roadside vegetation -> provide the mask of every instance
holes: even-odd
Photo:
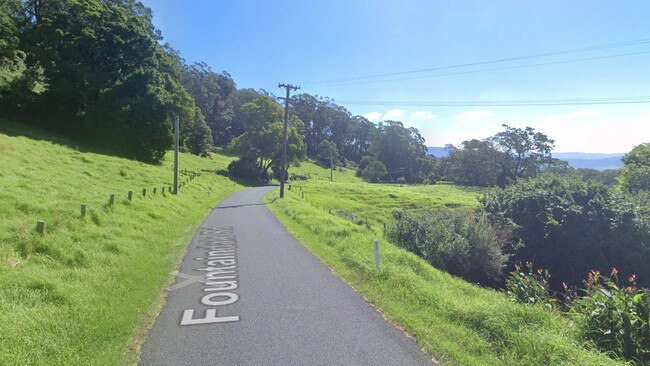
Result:
[[[184,252],[187,242],[211,207],[222,198],[242,186],[215,172],[224,169],[232,159],[215,155],[205,158],[183,153],[180,157],[181,169],[187,169],[180,179],[183,183],[193,174],[201,174],[184,185],[177,197],[168,193],[172,178],[172,161],[166,157],[159,165],[150,165],[91,152],[63,138],[55,138],[39,130],[2,120],[0,126],[0,309],[0,365],[98,365],[131,364],[137,361],[139,346],[163,301],[163,290],[172,280],[172,272]],[[41,236],[34,231],[37,220],[46,221],[45,233]],[[85,220],[80,217],[80,206],[84,202],[88,208]],[[116,194],[114,206],[107,205],[111,192]],[[133,201],[127,199],[127,190],[133,190]],[[142,196],[142,188],[147,188],[146,197]]]
[[[389,222],[392,210],[408,206],[412,207],[479,206],[477,190],[445,185],[413,186],[381,185],[362,183],[308,182],[300,188],[296,185],[287,194],[285,200],[276,200],[277,192],[273,192],[266,197],[267,205],[306,247],[382,312],[386,318],[413,336],[423,349],[443,365],[509,365],[513,364],[580,365],[612,365],[623,364],[595,351],[587,350],[575,326],[557,313],[548,311],[542,307],[526,306],[512,301],[502,293],[472,284],[433,267],[423,259],[383,237],[383,222]],[[381,272],[375,271],[373,239],[380,239]],[[353,217],[336,214],[341,210],[353,213]],[[354,218],[367,218],[370,222],[369,228],[364,221]]]
[[[397,305],[382,307],[391,291],[378,292],[377,298],[370,296],[380,284],[369,284],[373,259],[371,248],[372,238],[382,238],[386,254],[405,249],[433,268],[458,276],[469,282],[497,290],[481,289],[499,301],[509,298],[528,307],[548,312],[548,324],[529,328],[542,333],[553,330],[552,324],[563,324],[556,329],[564,329],[560,343],[573,344],[592,356],[602,352],[613,359],[627,360],[639,365],[647,365],[650,360],[650,305],[647,281],[650,252],[650,231],[646,190],[630,189],[626,178],[613,188],[596,181],[580,179],[573,172],[544,170],[529,177],[524,176],[502,188],[478,188],[439,184],[432,185],[372,184],[350,181],[311,181],[296,182],[286,202],[274,201],[270,206],[288,227],[304,240],[307,246],[374,302],[400,325],[408,329],[413,320],[399,314],[414,301],[429,302],[431,297],[440,298],[438,287],[431,283],[433,293],[419,299],[420,294],[405,297],[401,308]],[[483,341],[499,343],[492,351],[505,363],[540,364],[586,364],[590,361],[553,354],[537,355],[535,348],[516,350],[519,340],[502,346],[503,336],[496,336],[481,327],[494,327],[494,322],[509,310],[492,308],[493,314],[481,322],[472,324],[471,331],[490,335]],[[643,176],[644,144],[626,157],[626,169]],[[392,262],[386,256],[386,271],[406,272],[416,266],[401,259]],[[432,356],[459,361],[468,355],[454,354],[444,348],[433,348]],[[447,319],[457,320],[433,305],[431,311]],[[480,307],[475,301],[462,295],[458,301]],[[422,343],[431,342],[414,332],[414,336]],[[505,349],[516,358],[505,358],[501,353]],[[412,289],[412,285],[400,283],[398,287]],[[507,337],[519,338],[516,330]],[[468,327],[464,324],[451,323],[456,327]],[[315,219],[319,213],[326,218]]]

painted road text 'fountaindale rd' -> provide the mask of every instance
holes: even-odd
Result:
[[[195,309],[184,309],[180,325],[188,325],[232,322],[239,321],[239,315],[225,315],[217,313],[218,307],[235,303],[239,297],[235,291],[238,287],[237,274],[237,241],[231,226],[216,228],[200,228],[198,242],[202,245],[197,248],[204,248],[206,253],[205,258],[195,258],[195,260],[205,262],[206,266],[195,270],[204,272],[205,278],[203,292],[205,293],[200,300],[202,305],[213,307],[206,310],[203,316],[195,317]]]

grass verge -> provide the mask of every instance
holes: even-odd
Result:
[[[132,364],[137,361],[138,347],[144,332],[155,316],[163,298],[163,290],[170,281],[170,274],[179,261],[192,234],[215,203],[241,186],[216,172],[225,168],[231,158],[214,155],[208,159],[181,153],[181,168],[201,175],[186,183],[177,196],[161,193],[162,188],[168,189],[171,183],[171,153],[158,167],[87,151],[37,130],[0,120],[0,258],[0,365],[101,365]],[[45,235],[38,235],[34,229],[37,220],[46,221]],[[88,204],[87,217],[80,217],[80,203]],[[116,194],[115,205],[107,206],[110,193]],[[128,190],[134,191],[132,202],[127,199]],[[187,182],[188,174],[181,174],[180,182]],[[146,197],[142,195],[143,187],[147,189]]]
[[[476,204],[476,191],[441,185],[414,187],[308,182],[300,189],[295,187],[281,200],[274,200],[279,192],[273,191],[264,199],[268,207],[293,234],[318,258],[380,310],[388,320],[412,335],[424,350],[442,365],[624,365],[597,352],[587,350],[578,340],[576,332],[571,323],[560,316],[541,309],[513,303],[500,293],[471,284],[434,268],[415,255],[382,240],[380,246],[382,264],[380,274],[375,269],[372,240],[382,237],[381,225],[361,225],[344,217],[329,214],[330,210],[345,210],[367,215],[379,222],[388,219],[391,210],[410,203],[415,209],[419,205],[447,205]]]

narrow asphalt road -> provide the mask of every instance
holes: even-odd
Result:
[[[358,294],[311,255],[279,222],[262,203],[262,197],[275,187],[259,187],[240,191],[223,200],[208,216],[192,239],[174,285],[148,339],[141,349],[140,365],[430,365],[434,364],[410,338],[384,320],[381,315]]]

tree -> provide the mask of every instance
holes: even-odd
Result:
[[[619,176],[619,180],[621,187],[630,192],[637,193],[640,191],[646,191],[650,190],[650,143],[644,143],[635,147],[627,154],[623,158],[624,166],[621,171]]]
[[[212,132],[209,126],[208,126],[200,109],[198,107],[195,111],[195,119],[194,126],[186,142],[187,146],[192,154],[198,155],[207,156],[207,152],[213,144]]]
[[[361,172],[362,177],[367,181],[375,183],[380,182],[386,177],[387,173],[386,166],[380,161],[376,160],[372,160]]]
[[[339,156],[339,152],[335,143],[325,140],[319,144],[318,148],[318,152],[317,159],[322,163],[327,165],[331,167],[332,163],[337,161]]]
[[[252,102],[244,104],[241,108],[242,123],[246,127],[246,132],[232,140],[229,148],[240,156],[240,160],[249,162],[254,161],[259,168],[260,180],[264,180],[264,176],[268,169],[274,167],[278,170],[282,152],[283,109],[272,98],[265,96],[260,96]],[[288,164],[304,159],[305,155],[305,145],[298,131],[301,127],[303,121],[292,115],[287,132],[287,160]]]
[[[26,56],[24,52],[18,49],[19,44],[18,29],[15,20],[9,15],[15,12],[20,8],[20,1],[4,1],[0,3],[0,91],[6,91],[12,82],[22,76],[26,69],[25,60]]]
[[[505,131],[500,132],[493,136],[483,140],[474,140],[465,141],[458,147],[448,145],[447,149],[449,153],[448,157],[444,158],[443,164],[446,177],[455,182],[478,186],[492,186],[496,185],[503,188],[509,183],[515,182],[520,178],[537,176],[542,171],[548,172],[567,173],[568,169],[567,163],[551,157],[551,152],[555,143],[545,135],[529,127],[522,129],[503,125]]]
[[[178,115],[183,122],[182,140],[186,148],[197,122],[195,102],[180,84],[181,70],[172,55],[159,44],[160,34],[153,25],[151,10],[139,2],[132,0],[75,0],[65,1],[43,0],[26,0],[21,10],[12,14],[19,25],[19,48],[24,51],[27,70],[42,70],[42,77],[48,88],[37,89],[35,82],[23,82],[16,88],[12,87],[11,99],[0,98],[4,112],[25,117],[25,122],[37,124],[98,145],[122,155],[146,161],[159,161],[171,144],[171,121]],[[32,80],[38,80],[38,71],[27,73]]]
[[[551,282],[555,290],[559,290],[563,281],[571,285],[579,285],[586,274],[593,270],[599,270],[604,273],[614,267],[621,269],[621,277],[635,273],[644,284],[650,283],[650,268],[647,264],[650,259],[650,229],[647,214],[628,197],[616,193],[602,185],[575,178],[545,175],[515,183],[502,190],[491,190],[480,202],[492,221],[511,224],[517,239],[521,240],[523,245],[514,249],[512,261],[531,261],[539,268],[547,268],[553,275]]]
[[[295,96],[291,100],[291,110],[304,122],[305,128],[305,142],[307,146],[307,153],[309,156],[316,157],[318,153],[318,147],[321,142],[326,140],[334,143],[339,147],[343,146],[349,141],[351,129],[350,114],[344,107],[335,104],[331,99],[318,97],[307,94],[300,94]]]
[[[31,95],[37,95],[43,92],[46,87],[42,74],[42,68],[38,65],[27,66],[27,55],[20,47],[20,34],[19,24],[26,22],[21,0],[2,0],[0,4],[0,107],[5,115],[9,115]]]
[[[254,89],[246,88],[237,90],[230,94],[226,102],[226,108],[219,116],[220,120],[219,125],[227,127],[224,129],[217,129],[216,133],[218,136],[216,142],[219,146],[224,146],[230,143],[232,139],[241,135],[246,131],[246,126],[243,120],[245,111],[242,110],[242,106],[247,103],[251,102],[264,95]]]
[[[102,146],[112,146],[113,151],[123,156],[147,162],[157,162],[164,156],[166,151],[173,143],[173,121],[176,115],[167,110],[167,98],[173,97],[166,89],[166,84],[163,76],[151,70],[144,71],[132,74],[118,85],[101,93],[96,103],[90,108],[86,117],[86,129],[97,134],[92,140],[100,142]],[[190,111],[184,111],[182,121],[189,121]],[[176,92],[181,93],[182,88]]]
[[[379,124],[376,131],[372,134],[368,150],[373,157],[384,164],[387,170],[387,175],[392,182],[402,175],[409,183],[417,182],[420,177],[419,171],[420,167],[419,163],[419,159],[426,157],[426,147],[424,144],[424,139],[416,128],[405,128],[401,122],[395,121],[386,121]]]
[[[550,155],[554,147],[554,140],[549,139],[547,136],[539,132],[535,132],[534,128],[530,127],[523,129],[508,126],[503,124],[505,131],[499,132],[494,137],[489,138],[496,148],[503,153],[500,164],[500,171],[497,178],[497,183],[500,187],[504,187],[508,182],[516,182],[518,178],[534,176],[542,170],[545,165],[555,163]]]
[[[430,184],[434,183],[438,180],[438,176],[440,168],[439,160],[434,157],[429,155],[425,155],[425,156],[418,158],[417,162],[418,168],[418,175],[416,181],[421,183]]]
[[[232,117],[228,110],[227,100],[236,90],[236,85],[229,74],[225,72],[219,73],[213,72],[207,64],[202,62],[189,65],[182,64],[182,75],[181,80],[183,85],[193,98],[197,106],[205,116],[205,122],[212,132],[212,139],[219,145],[226,145],[235,136],[230,136],[228,132],[231,129]]]
[[[367,155],[372,135],[376,132],[377,128],[375,124],[362,116],[353,116],[350,120],[350,130],[348,136],[348,138],[342,146],[340,146],[341,154],[345,159],[359,163],[363,156]]]
[[[492,186],[496,185],[499,172],[500,164],[503,160],[502,153],[496,148],[491,140],[478,140],[475,139],[462,142],[459,148],[450,147],[447,159],[447,177],[455,182],[476,186]]]

